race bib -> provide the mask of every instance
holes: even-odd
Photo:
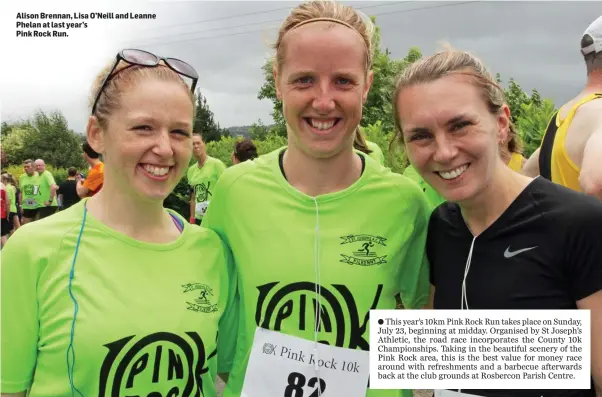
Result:
[[[23,204],[30,207],[35,206],[37,205],[37,201],[34,199],[32,198],[28,198],[23,200]]]
[[[257,327],[242,390],[242,396],[247,397],[365,397],[369,378],[369,352],[330,346],[269,330]]]
[[[196,204],[196,208],[195,211],[197,215],[204,216],[206,213],[207,208],[209,204],[209,201],[205,201]]]
[[[447,390],[435,390],[434,393],[434,397],[481,397],[476,395],[453,391]]]

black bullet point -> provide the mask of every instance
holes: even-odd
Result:
[[[383,325],[384,323],[385,322],[381,319],[379,319],[378,322],[379,325]]]

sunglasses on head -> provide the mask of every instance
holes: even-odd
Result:
[[[198,74],[192,66],[185,62],[175,58],[166,58],[158,56],[146,51],[137,49],[124,49],[117,54],[116,59],[110,71],[104,80],[96,96],[92,109],[91,114],[94,114],[98,101],[104,90],[108,82],[116,75],[120,72],[132,66],[155,67],[159,66],[160,62],[163,61],[165,65],[180,75],[185,76],[192,79],[191,91],[194,92],[197,83],[199,78]],[[114,72],[121,60],[129,64],[115,73]]]

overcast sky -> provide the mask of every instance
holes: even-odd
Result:
[[[30,115],[38,108],[46,111],[59,110],[66,116],[72,129],[84,133],[88,114],[87,102],[92,81],[101,68],[112,60],[120,47],[141,48],[157,54],[179,58],[191,63],[200,75],[199,86],[218,122],[224,127],[250,124],[260,119],[267,124],[271,123],[271,102],[256,98],[264,79],[260,69],[270,52],[268,45],[275,39],[279,24],[297,2],[263,1],[134,2],[129,0],[107,0],[91,2],[57,0],[50,2],[30,1],[2,2],[0,14],[0,40],[3,44],[0,80],[1,120],[10,122]],[[579,41],[586,27],[602,13],[600,2],[448,1],[442,2],[376,1],[348,2],[369,15],[374,15],[382,33],[382,47],[389,49],[395,59],[404,57],[411,46],[418,46],[425,55],[435,51],[442,40],[450,42],[454,47],[474,52],[505,80],[512,77],[528,92],[534,87],[545,97],[552,98],[558,105],[575,95],[585,82],[585,70],[579,50]],[[155,21],[123,20],[71,20],[66,22],[87,22],[88,27],[69,31],[68,38],[16,38],[16,21],[46,22],[39,20],[17,20],[17,13],[83,13],[100,12],[157,13]]]

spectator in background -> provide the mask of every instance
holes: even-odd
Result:
[[[14,177],[9,173],[3,173],[2,176],[2,181],[5,185],[7,190],[7,194],[10,201],[9,215],[8,219],[11,229],[10,231],[11,233],[15,231],[20,227],[18,202],[18,196],[19,194]]]
[[[190,213],[189,222],[201,225],[203,217],[205,216],[215,186],[222,173],[226,168],[225,164],[219,159],[212,157],[207,154],[205,143],[200,133],[194,133],[192,137],[193,149],[193,154],[197,161],[188,168],[187,175],[187,179],[190,186]]]
[[[34,167],[33,160],[28,159],[23,162],[24,173],[19,176],[19,188],[21,192],[20,202],[22,211],[22,223],[25,224],[34,221],[38,215],[38,211],[41,206],[39,190],[40,188],[40,178]]]
[[[4,183],[0,182],[0,213],[1,221],[0,230],[1,234],[0,247],[4,247],[11,229],[8,219],[10,206],[10,201],[8,197],[8,193],[6,187]]]
[[[251,139],[247,138],[243,140],[236,143],[234,150],[231,156],[232,162],[234,164],[238,164],[245,161],[254,159],[258,157],[257,148]]]
[[[68,170],[68,178],[63,182],[59,185],[58,195],[59,193],[59,200],[62,205],[62,210],[64,210],[76,203],[81,199],[77,193],[77,186],[78,182],[76,178],[77,174],[77,169],[74,167],[70,167]]]
[[[37,159],[34,163],[40,178],[40,191],[39,189],[41,207],[39,209],[39,219],[42,219],[53,214],[58,210],[57,195],[57,191],[58,187],[53,176],[49,171],[45,169],[45,162],[41,159]]]
[[[85,161],[89,164],[90,168],[86,179],[79,177],[76,186],[76,190],[77,194],[80,198],[91,197],[95,195],[102,188],[104,181],[104,164],[100,159],[100,154],[93,150],[86,141],[82,146],[83,153],[82,155]]]

